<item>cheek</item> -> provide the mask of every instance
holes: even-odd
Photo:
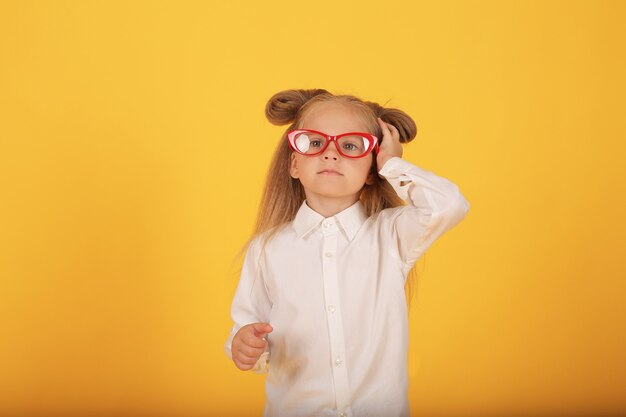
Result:
[[[298,171],[300,175],[304,175],[308,174],[312,170],[311,166],[313,161],[311,160],[314,158],[307,157],[300,155],[296,155],[295,159],[296,157],[295,163]]]
[[[356,168],[356,172],[358,172],[358,174],[364,178],[369,174],[371,169],[372,169],[372,157],[370,156],[368,157],[358,161],[359,163],[357,167]]]
[[[307,158],[301,155],[297,155],[296,158],[296,162],[298,167],[301,168],[306,167],[309,161],[308,162]]]

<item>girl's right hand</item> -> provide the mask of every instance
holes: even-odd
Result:
[[[400,140],[400,135],[396,127],[391,124],[384,122],[379,116],[377,120],[381,128],[383,135],[376,161],[377,165],[377,170],[380,171],[387,161],[393,157],[402,157],[403,151]]]
[[[264,336],[273,330],[272,326],[268,323],[259,322],[246,325],[240,328],[233,338],[231,349],[232,354],[232,358],[236,366],[241,370],[251,370],[260,357],[264,352],[268,343]]]

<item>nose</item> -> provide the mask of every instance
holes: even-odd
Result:
[[[338,159],[340,155],[337,148],[338,145],[336,141],[331,141],[334,143],[329,143],[328,145],[322,154],[323,159],[326,160],[338,160]]]

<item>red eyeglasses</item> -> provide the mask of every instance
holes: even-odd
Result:
[[[291,149],[300,154],[308,156],[314,156],[320,154],[325,151],[330,142],[334,142],[339,153],[343,156],[349,158],[360,158],[365,156],[374,149],[378,152],[378,138],[368,133],[354,132],[345,133],[334,136],[323,133],[318,131],[306,129],[300,129],[289,131],[287,135]]]

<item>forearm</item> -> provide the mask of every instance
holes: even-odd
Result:
[[[392,186],[400,198],[410,205],[419,209],[422,214],[435,216],[444,214],[454,220],[463,218],[469,209],[469,204],[460,191],[457,185],[445,178],[436,175],[398,157],[393,157],[388,160],[379,172]]]
[[[442,235],[461,221],[469,211],[469,204],[454,183],[399,158],[395,157],[388,160],[380,171],[397,193],[408,205],[394,210],[388,215],[389,226],[393,230],[400,257],[409,269],[419,257]]]

